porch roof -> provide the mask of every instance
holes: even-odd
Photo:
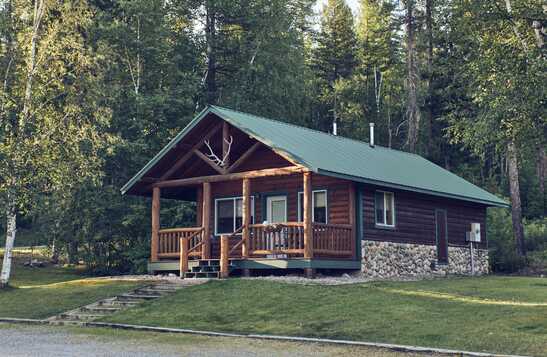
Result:
[[[509,206],[505,201],[441,167],[416,154],[391,149],[377,145],[371,147],[368,143],[326,133],[295,125],[216,106],[208,106],[122,188],[120,192],[125,193],[197,124],[210,113],[214,114],[274,150],[282,153],[296,163],[306,167],[314,172],[329,176],[333,176],[355,181],[402,189],[439,196],[471,201],[494,206]]]

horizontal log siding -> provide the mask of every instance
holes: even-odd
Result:
[[[463,201],[398,190],[366,185],[363,189],[362,199],[363,209],[363,239],[369,240],[421,244],[436,244],[435,227],[435,209],[443,209],[447,210],[448,240],[449,245],[467,245],[465,238],[465,232],[469,231],[471,223],[477,222],[481,223],[481,242],[478,247],[486,248],[486,206]],[[375,190],[394,192],[395,202],[395,228],[380,228],[375,226],[374,205],[374,194]]]
[[[298,192],[302,191],[303,181],[303,175],[296,175],[251,179],[251,194],[255,200],[255,223],[262,223],[266,218],[266,212],[263,212],[265,197],[269,195],[287,195],[287,209],[288,221],[298,221],[298,207],[297,198]],[[350,224],[348,215],[349,207],[349,182],[344,180],[318,175],[312,175],[312,186],[314,190],[326,189],[328,194],[328,222],[335,224]],[[242,180],[214,183],[211,184],[212,197],[213,201],[211,204],[211,232],[214,232],[214,199],[225,197],[233,197],[242,195]],[[212,241],[212,257],[218,257],[220,252],[219,238]],[[230,245],[232,246],[238,242],[238,237],[231,240]],[[198,207],[201,207],[201,202],[198,202]],[[240,254],[240,250],[234,253]]]

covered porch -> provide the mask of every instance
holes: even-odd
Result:
[[[301,166],[291,166],[230,173],[155,182],[152,189],[152,228],[150,272],[178,271],[182,278],[192,276],[203,267],[210,267],[204,270],[220,277],[228,277],[230,273],[238,271],[247,276],[251,270],[295,269],[302,270],[310,277],[317,269],[355,270],[360,268],[357,252],[356,198],[355,185],[348,181],[339,192],[343,192],[346,198],[343,204],[338,204],[336,222],[315,222],[314,209],[314,180],[323,185],[322,177]],[[160,229],[160,199],[164,189],[195,188],[197,207],[197,225],[193,227],[176,227]],[[262,223],[258,223],[254,206],[260,197],[266,197],[264,182],[272,182],[283,177],[285,182],[299,180],[298,188],[291,191],[290,198],[297,197],[299,213],[283,213],[276,215],[270,212],[273,206],[263,209]],[[234,228],[232,232],[219,233],[217,203],[212,191],[219,192],[230,186],[232,196],[237,196],[238,200],[233,209],[241,213],[234,213]],[[341,223],[338,217],[342,217],[345,223]]]

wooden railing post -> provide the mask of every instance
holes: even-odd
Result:
[[[188,271],[188,239],[181,236],[180,241],[180,263],[179,261],[180,267],[180,278],[184,278],[184,273]]]
[[[210,259],[210,235],[211,237],[210,228],[210,223],[211,207],[210,209],[211,201],[211,190],[210,183],[204,181],[203,185],[202,194],[203,203],[202,208],[202,222],[203,232],[202,243],[203,241],[202,250],[202,259]]]
[[[221,235],[220,250],[220,277],[223,278],[227,278],[229,275],[228,267],[229,265],[229,235]]]
[[[313,258],[313,240],[312,217],[312,193],[311,172],[303,172],[303,187],[304,221],[304,258]]]
[[[160,187],[153,187],[152,203],[151,236],[151,261],[154,262],[158,261],[159,236],[160,222]]]
[[[250,236],[250,227],[249,227],[251,219],[250,194],[250,179],[247,178],[243,179],[242,196],[243,223],[242,238],[243,241],[242,246],[242,256],[244,259],[248,258],[248,247]]]

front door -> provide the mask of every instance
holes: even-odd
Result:
[[[287,222],[287,196],[268,196],[266,203],[266,219],[268,223],[282,223]],[[267,245],[269,250],[277,251],[286,247],[285,240],[286,236],[284,230],[268,233]],[[268,255],[268,258],[280,258],[283,256],[275,255]]]
[[[436,232],[437,253],[438,263],[444,264],[448,263],[448,243],[447,220],[447,214],[446,210],[440,209],[435,210]]]
[[[282,223],[287,221],[287,200],[286,196],[268,196],[267,199],[266,219],[268,223]]]

